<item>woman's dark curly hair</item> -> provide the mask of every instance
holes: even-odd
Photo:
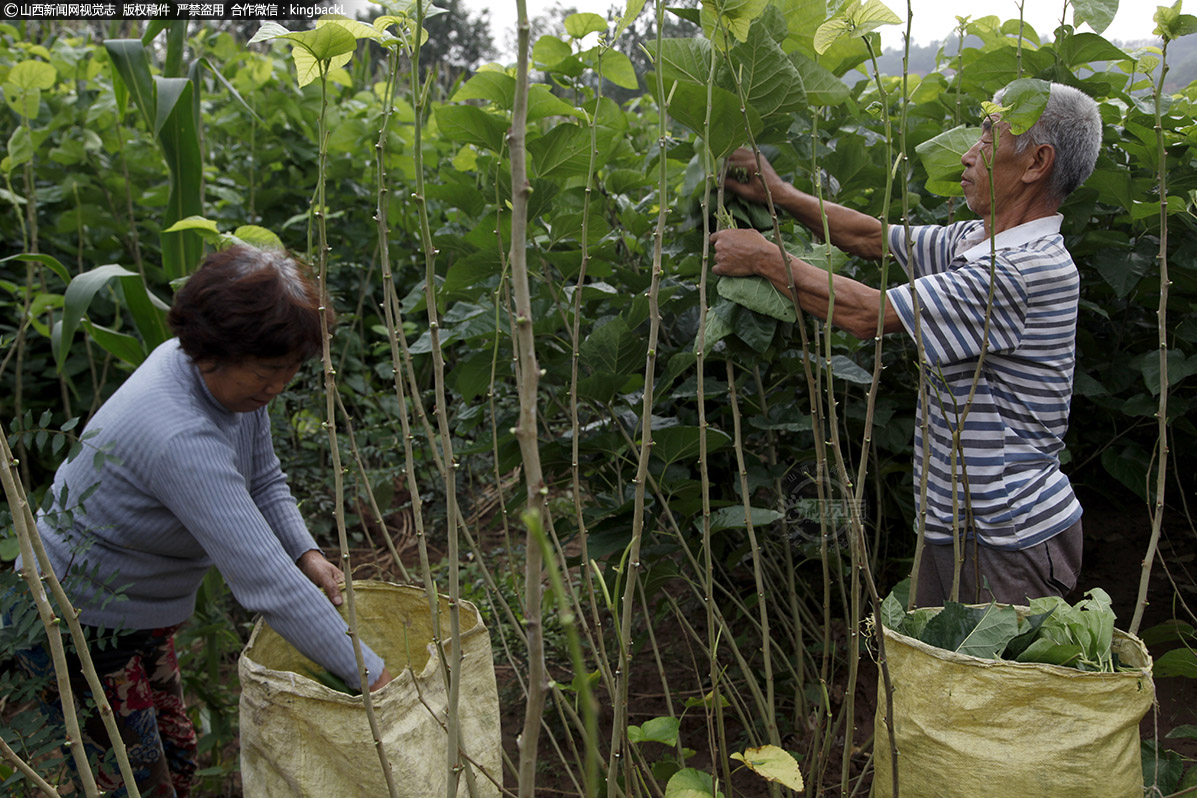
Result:
[[[167,319],[183,350],[192,361],[214,361],[218,363],[238,363],[250,358],[274,359],[294,355],[306,361],[321,351],[321,314],[327,318],[330,331],[336,316],[330,307],[321,307],[319,293],[304,265],[282,250],[262,250],[247,246],[236,246],[210,254],[177,293]]]

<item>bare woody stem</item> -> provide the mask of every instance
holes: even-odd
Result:
[[[1157,437],[1156,480],[1154,502],[1150,509],[1152,524],[1151,535],[1143,563],[1136,606],[1128,632],[1136,634],[1141,624],[1146,606],[1150,577],[1161,534],[1164,511],[1168,457],[1167,418],[1168,395],[1167,304],[1170,282],[1168,274],[1168,211],[1166,146],[1163,132],[1161,106],[1164,82],[1168,69],[1166,58],[1169,40],[1165,37],[1162,49],[1159,79],[1154,92],[1154,105],[1158,163],[1159,221],[1160,225],[1158,258],[1160,270],[1160,295],[1157,313],[1160,381],[1157,415]]]
[[[708,267],[710,255],[710,178],[704,181],[703,208],[702,264],[699,286],[699,328],[695,347],[699,436],[699,458],[702,511],[702,561],[701,577],[705,610],[708,677],[713,696],[721,695],[721,671],[717,657],[717,626],[711,518],[711,486],[708,457],[705,374],[706,364],[706,332],[708,316]],[[730,769],[726,757],[718,755],[728,749],[722,703],[717,698],[706,705],[708,743],[713,757],[722,760],[725,781],[729,779]],[[717,61],[712,57],[707,85],[706,112],[704,119],[704,141],[709,141]],[[664,163],[664,146],[668,130],[668,100],[663,100],[658,131]],[[660,64],[662,50],[661,37],[664,15],[664,1],[657,0],[657,60]],[[715,170],[708,148],[704,148],[704,171],[712,178]],[[658,192],[664,198],[667,185],[665,168],[662,164]],[[665,97],[662,70],[657,70],[658,96]]]
[[[769,605],[764,589],[762,569],[762,557],[751,515],[751,493],[749,489],[743,446],[739,405],[736,397],[734,368],[730,359],[726,363],[730,408],[733,421],[733,443],[736,458],[747,532],[752,552],[754,579],[758,595],[758,609],[762,648],[762,657],[766,689],[764,705],[759,708],[763,715],[769,743],[781,747],[781,738],[776,717],[775,689],[772,656],[772,644],[768,611]],[[731,72],[745,121],[745,129],[751,138],[751,128],[747,116],[747,100],[738,72],[733,68]],[[724,51],[728,66],[732,66],[729,52]],[[793,284],[792,274],[787,272],[787,283]],[[790,271],[788,259],[783,257],[788,272]],[[729,35],[720,21],[724,36]],[[725,774],[725,780],[730,782],[730,776]],[[708,108],[708,118],[710,113],[710,102]],[[774,216],[775,228],[778,222]]]
[[[863,494],[876,398],[879,391],[884,319],[885,287],[888,281],[889,249],[888,217],[892,198],[894,172],[901,164],[904,153],[900,153],[898,162],[887,170],[882,212],[880,217],[882,240],[879,308],[874,348],[874,368],[866,405],[865,427],[855,488],[848,470],[839,436],[839,425],[834,397],[828,396],[828,428],[831,434],[832,450],[843,494],[853,498],[848,503],[852,570],[848,612],[849,644],[849,669],[844,716],[849,728],[845,730],[845,738],[854,737],[855,690],[858,677],[859,647],[856,643],[861,619],[860,597],[861,575],[869,592],[875,624],[880,624],[880,600],[870,571],[863,522],[859,509]],[[867,35],[864,40],[869,53],[876,85],[881,103],[885,130],[886,164],[892,163],[893,137],[888,105],[888,96],[883,86],[875,52]],[[892,713],[892,690],[885,653],[884,634],[878,634],[879,660],[886,692],[887,705]],[[841,794],[848,795],[850,764],[849,750],[845,749],[842,761]],[[891,751],[897,751],[893,727],[887,724]],[[898,793],[897,769],[895,765],[891,787],[896,797]],[[829,326],[825,344],[830,362],[831,340]],[[834,301],[834,288],[829,268],[829,290]],[[828,389],[830,394],[832,382],[828,374]]]
[[[384,286],[383,312],[392,358],[392,372],[398,394],[398,400],[406,434],[407,413],[403,395],[400,373],[401,362],[397,355],[397,344],[394,315],[391,311],[390,294],[394,292],[390,264],[388,221],[390,196],[386,162],[386,144],[396,91],[399,47],[390,47],[387,58],[387,79],[383,95],[384,107],[378,140],[375,144],[377,190],[375,217],[378,234],[378,251]],[[352,452],[368,494],[371,507],[386,545],[404,581],[411,580],[383,520],[382,514],[366,475],[366,471],[342,402],[338,395],[338,403],[345,417]],[[413,494],[413,508],[417,507],[415,494]]]
[[[613,762],[618,759],[625,739],[628,713],[627,706],[632,656],[631,631],[640,564],[640,552],[644,529],[646,483],[648,478],[648,467],[652,449],[652,416],[656,355],[660,327],[659,294],[660,279],[663,274],[662,257],[664,231],[668,208],[661,202],[653,242],[653,253],[649,295],[649,332],[644,374],[644,383],[640,422],[641,440],[634,483],[634,506],[630,544],[627,551],[623,597],[620,606],[622,616],[620,624],[619,661],[611,742],[611,757]],[[620,785],[617,771],[612,766],[608,781],[609,795],[613,796]],[[660,160],[663,165],[665,160],[663,152]]]
[[[11,510],[22,558],[22,575],[29,589],[47,634],[71,754],[82,781],[84,792],[91,798],[98,795],[98,789],[87,759],[69,676],[69,671],[59,623],[65,620],[74,640],[82,669],[111,742],[123,778],[131,796],[140,798],[124,744],[86,643],[82,627],[78,620],[79,613],[72,605],[52,568],[38,532],[25,490],[18,474],[16,461],[8,444],[7,435],[0,424],[0,485]],[[65,617],[55,616],[46,593],[45,585],[49,585],[50,591]]]
[[[435,274],[437,250],[433,242],[428,214],[423,169],[423,119],[427,85],[422,89],[419,83],[420,54],[426,5],[424,0],[417,0],[411,48],[411,86],[415,116],[413,152],[415,161],[415,189],[413,197],[418,214],[425,269],[425,297],[428,316],[434,379],[435,413],[440,443],[446,499],[446,521],[450,642],[447,675],[448,712],[447,779],[447,798],[455,797],[460,774],[466,766],[460,755],[458,712],[460,693],[462,651],[460,641],[460,623],[459,542],[458,531],[459,515],[456,486],[457,470],[448,418],[444,355],[440,343]],[[443,632],[437,619],[438,643]]]
[[[990,216],[986,221],[989,234],[990,252],[989,282],[980,347],[968,394],[961,407],[952,393],[947,392],[956,420],[952,434],[951,477],[953,512],[953,547],[954,555],[952,584],[950,599],[958,602],[962,563],[965,559],[963,547],[968,544],[967,533],[972,530],[974,547],[979,545],[979,536],[972,522],[972,501],[968,489],[967,461],[963,457],[962,435],[979,386],[986,357],[992,324],[993,304],[996,292],[996,277],[997,259],[996,240],[998,203],[993,177],[993,170],[1001,135],[1000,128],[996,124],[993,128],[993,142],[992,155],[988,157],[982,152],[987,171],[990,196]],[[965,528],[960,528],[961,510],[959,504],[962,491],[964,495]],[[979,568],[979,558],[973,557],[974,568]],[[974,600],[978,597],[967,597],[966,602]],[[980,585],[979,577],[973,583]],[[946,405],[943,412],[947,416]]]
[[[634,507],[630,542],[625,556],[624,591],[619,607],[622,613],[619,625],[618,666],[614,699],[608,784],[608,795],[613,798],[620,788],[620,773],[617,766],[626,743],[628,711],[627,706],[632,657],[631,631],[640,566],[640,552],[644,529],[645,501],[649,464],[652,448],[652,416],[656,355],[660,327],[659,294],[660,280],[663,274],[662,259],[664,232],[668,212],[667,203],[661,202],[658,206],[657,220],[654,232],[649,293],[649,330],[644,372],[644,384],[640,418],[641,439],[634,482]],[[666,171],[666,139],[661,135],[658,162],[662,177]],[[668,113],[662,108],[659,118],[662,126]],[[624,756],[627,779],[631,781],[630,769]],[[658,26],[658,48],[660,40],[660,30]]]
[[[341,563],[345,581],[345,597],[349,631],[359,675],[363,703],[382,770],[391,798],[397,798],[398,793],[382,741],[381,729],[373,707],[370,685],[382,674],[369,674],[365,667],[356,615],[356,597],[353,585],[345,517],[343,472],[337,435],[336,414],[336,386],[331,354],[331,332],[328,326],[328,315],[325,311],[331,301],[328,285],[328,250],[326,225],[325,180],[327,158],[327,61],[321,65],[320,79],[321,91],[321,109],[318,125],[318,163],[315,216],[318,248],[317,257],[320,297],[321,351],[324,375],[325,414],[334,484],[334,515],[338,536]]]
[[[511,160],[512,208],[510,260],[516,317],[515,324],[519,413],[515,433],[520,449],[525,476],[527,511],[539,519],[547,520],[547,486],[544,480],[537,437],[537,397],[540,375],[536,355],[526,250],[528,201],[531,190],[526,170],[526,139],[529,81],[529,24],[525,0],[517,0],[517,66],[512,125],[508,137]],[[529,526],[526,541],[524,618],[527,633],[528,679],[524,721],[520,738],[518,788],[519,798],[532,798],[535,793],[536,766],[541,719],[548,685],[545,666],[542,613],[542,582],[543,558],[533,530]]]
[[[571,335],[570,419],[572,432],[571,447],[571,471],[575,516],[581,553],[581,572],[585,577],[586,593],[594,632],[590,637],[591,648],[598,648],[604,666],[608,661],[594,584],[587,566],[590,560],[587,528],[585,519],[580,464],[581,433],[578,410],[578,375],[583,291],[590,257],[589,237],[592,194],[598,158],[598,117],[602,103],[602,55],[604,45],[600,42],[596,69],[598,76],[595,99],[595,109],[589,120],[589,158],[583,204],[581,242],[582,257],[575,289]],[[596,700],[587,680],[580,696],[586,728],[584,779],[588,795],[596,795],[600,763]],[[559,600],[570,598],[580,624],[585,621],[576,592],[558,590]],[[579,655],[574,657],[575,674],[585,673],[584,663]],[[608,666],[599,668],[607,683],[608,691],[613,687]],[[559,578],[554,564],[550,562],[550,573],[554,575],[554,588],[558,589]],[[570,626],[571,652],[577,630]],[[552,555],[552,548],[541,547],[546,559]]]
[[[402,327],[403,320],[389,253],[389,223],[390,193],[386,170],[386,153],[385,144],[398,81],[399,50],[395,48],[389,58],[389,77],[386,108],[376,149],[378,160],[378,195],[376,212],[383,283],[383,313],[392,365],[392,379],[398,405],[404,460],[403,473],[412,504],[412,510],[423,583],[427,594],[430,615],[439,638],[438,602],[428,553],[422,500],[416,472],[411,421],[412,407],[420,414],[429,441],[435,441],[422,411],[410,355]],[[443,473],[443,464],[433,445],[428,449]],[[404,376],[409,376],[412,394],[409,406]],[[413,81],[413,94],[418,90]]]
[[[4,740],[0,737],[0,756],[8,761],[28,779],[38,789],[49,798],[60,798],[60,794],[55,787],[46,781],[7,744]]]

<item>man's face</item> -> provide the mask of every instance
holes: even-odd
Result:
[[[1014,149],[1014,136],[1010,131],[1009,124],[991,116],[983,122],[981,136],[977,143],[962,156],[963,172],[960,180],[967,206],[982,219],[988,220],[992,211],[989,166],[992,165],[993,196],[1000,211],[1006,201],[1021,184],[1021,178],[1030,154],[1030,147],[1025,153],[1016,153]]]

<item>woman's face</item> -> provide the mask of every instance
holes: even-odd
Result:
[[[200,364],[201,373],[209,390],[221,405],[231,412],[241,413],[253,411],[265,406],[270,400],[280,393],[293,378],[302,364],[302,360],[292,356],[278,358],[260,358],[250,357],[236,363],[210,364]]]

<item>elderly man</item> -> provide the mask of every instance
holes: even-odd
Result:
[[[921,606],[941,605],[951,595],[957,538],[963,542],[959,600],[1023,603],[1030,597],[1065,595],[1075,587],[1082,556],[1081,506],[1059,464],[1072,390],[1080,277],[1060,233],[1059,205],[1092,171],[1100,144],[1101,120],[1094,101],[1074,88],[1052,83],[1047,106],[1033,128],[1015,137],[1006,122],[987,118],[979,141],[963,156],[963,196],[979,220],[912,228],[909,258],[903,226],[889,227],[889,249],[914,281],[883,292],[841,275],[834,275],[831,323],[861,338],[899,331],[920,336],[931,386],[919,408],[915,436],[914,485],[928,477],[925,503],[916,488],[917,511],[926,515],[924,552],[920,565],[916,602]],[[761,275],[797,299],[804,310],[828,320],[829,284],[827,272],[790,256],[791,288],[778,247],[754,230],[723,230],[712,235],[716,274],[732,276]],[[765,202],[767,189],[775,204],[821,235],[824,228],[817,199],[784,182],[763,159],[759,172],[753,153],[740,149],[729,160],[748,181],[727,177],[725,187],[750,201]],[[883,227],[876,218],[830,203],[824,205],[833,244],[870,260],[882,257]],[[930,440],[926,458],[921,434],[924,418]],[[977,390],[966,409],[975,374]]]

